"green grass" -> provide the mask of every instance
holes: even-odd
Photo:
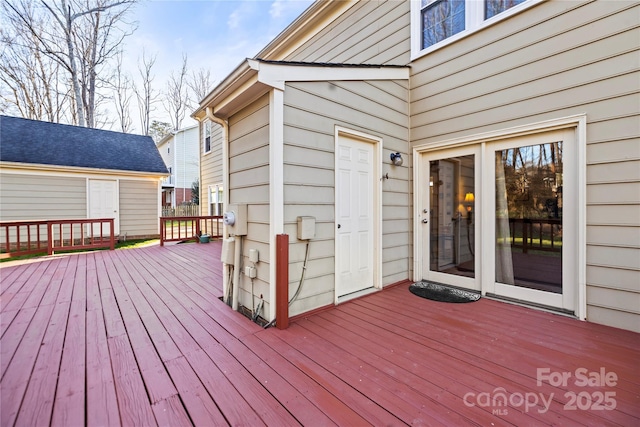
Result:
[[[529,248],[534,248],[540,246],[540,239],[534,239],[529,241]],[[542,248],[551,248],[551,240],[547,239],[542,239]],[[519,245],[520,247],[523,243],[523,237],[514,237],[514,245]],[[553,247],[558,249],[562,248],[562,241],[553,241]],[[496,243],[500,245],[505,243],[505,238],[497,238]],[[511,238],[507,239],[507,244],[511,244]]]
[[[129,249],[138,248],[146,246],[153,244],[159,243],[159,239],[136,239],[120,242],[115,242],[115,249]],[[19,260],[23,260],[42,257],[42,256],[46,256],[46,249],[43,253],[23,255],[9,258],[0,259],[0,263]],[[108,248],[97,248],[90,250],[82,249],[74,250],[58,251],[54,254],[66,254],[73,253],[86,252],[100,250],[108,250]]]

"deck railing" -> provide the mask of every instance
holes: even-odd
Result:
[[[511,247],[522,248],[523,253],[528,253],[529,250],[552,252],[562,252],[562,219],[533,219],[509,218]]]
[[[222,237],[222,216],[185,216],[183,217],[160,217],[160,230],[161,238],[160,245],[163,246],[165,242],[194,240],[199,243],[200,236],[207,235],[211,238],[218,238]]]
[[[3,251],[0,255],[0,259],[31,254],[46,253],[50,255],[59,251],[104,248],[115,249],[114,218],[90,219],[73,219],[30,221],[16,221],[0,222],[0,238]]]

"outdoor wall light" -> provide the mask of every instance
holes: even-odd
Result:
[[[403,163],[403,159],[400,153],[398,152],[394,153],[392,153],[390,154],[390,158],[394,166],[401,166]]]

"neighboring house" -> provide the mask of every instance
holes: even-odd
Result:
[[[129,238],[159,236],[161,181],[169,172],[150,137],[58,124],[4,116],[0,116],[0,221],[9,221],[99,218],[114,218],[115,234]]]
[[[167,135],[158,142],[157,147],[171,175],[162,181],[162,206],[176,207],[186,202],[192,202],[192,198],[191,189],[193,184],[199,177],[200,172],[199,167],[199,133],[198,126],[196,125],[176,131]]]
[[[290,236],[289,284],[293,316],[334,304],[405,281],[430,280],[476,291],[489,296],[545,308],[598,323],[640,331],[640,42],[640,3],[621,1],[420,1],[316,2],[254,58],[246,60],[203,100],[194,115],[207,130],[208,145],[222,154],[221,160],[206,167],[216,172],[202,181],[202,188],[220,184],[226,204],[247,204],[248,228],[242,242],[242,266],[256,266],[257,278],[239,276],[239,304],[252,308],[264,300],[264,317],[275,319],[276,237],[284,232]],[[297,239],[298,217],[315,217],[315,236],[310,240],[307,263],[306,241]],[[251,248],[260,252],[258,264],[248,259]]]
[[[224,195],[222,159],[223,154],[222,133],[222,129],[220,125],[208,120],[200,122],[200,157],[201,161],[200,178],[200,207],[201,215],[222,215],[223,211]]]

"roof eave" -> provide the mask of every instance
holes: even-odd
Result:
[[[45,172],[85,174],[99,174],[112,175],[129,176],[161,178],[170,176],[170,172],[139,171],[107,169],[84,167],[41,164],[16,162],[0,161],[0,168],[6,171],[12,169],[27,170]]]

